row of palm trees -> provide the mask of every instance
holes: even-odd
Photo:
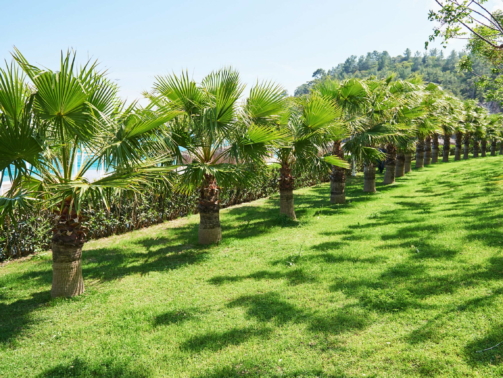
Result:
[[[268,161],[274,160],[279,169],[280,214],[295,220],[293,191],[296,177],[301,172],[317,172],[330,177],[330,201],[337,204],[345,203],[345,183],[349,162],[364,165],[364,192],[376,192],[375,165],[385,158],[384,184],[389,184],[410,170],[412,151],[416,148],[416,168],[439,160],[439,134],[444,136],[444,161],[448,159],[450,135],[460,135],[464,142],[472,140],[474,151],[485,151],[488,142],[495,154],[497,142],[501,139],[501,118],[489,115],[473,102],[462,102],[433,84],[426,85],[419,80],[371,79],[321,82],[306,96],[299,98],[287,97],[282,87],[270,82],[257,83],[243,100],[244,87],[237,71],[227,68],[212,72],[197,84],[185,73],[157,77],[151,91],[147,93],[148,105],[126,104],[117,96],[118,89],[93,62],[77,68],[74,54],[62,54],[59,70],[54,71],[32,65],[17,49],[13,54],[14,62],[0,71],[0,173],[12,182],[12,188],[0,198],[0,209],[3,219],[41,204],[54,212],[54,227],[52,231],[53,279],[51,294],[55,297],[80,295],[84,290],[81,262],[82,248],[87,238],[81,211],[84,205],[101,202],[108,206],[122,192],[137,192],[156,189],[161,185],[181,193],[199,192],[199,243],[212,244],[221,241],[219,195],[221,187],[254,185],[256,169],[265,169]],[[105,168],[107,175],[94,181],[85,178],[97,163]],[[85,150],[87,156],[77,170],[74,163]]]

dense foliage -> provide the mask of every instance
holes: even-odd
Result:
[[[95,239],[127,232],[160,223],[198,212],[197,200],[198,194],[196,190],[186,194],[172,192],[161,186],[157,192],[122,193],[112,200],[113,205],[108,209],[101,203],[87,202],[83,207],[84,220],[83,224],[87,231],[87,239]],[[32,212],[24,214],[20,214],[16,222],[5,222],[0,228],[0,261],[11,258],[18,258],[37,252],[49,249],[51,241],[54,215],[40,206]],[[253,185],[246,187],[238,187],[222,188],[220,199],[222,208],[266,197],[278,191],[278,185],[279,173],[277,169],[272,168],[261,171],[256,171]],[[295,182],[297,188],[309,186],[328,180],[322,175],[300,173]]]

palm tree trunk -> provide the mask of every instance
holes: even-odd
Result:
[[[479,157],[480,147],[479,141],[475,138],[474,137],[473,148],[473,156],[474,158],[478,158]]]
[[[482,157],[486,157],[487,145],[487,141],[484,137],[484,139],[482,139],[481,144],[481,155]]]
[[[424,138],[420,137],[419,137],[417,142],[416,145],[416,168],[422,168],[424,165]]]
[[[53,261],[52,265],[53,275],[51,293],[52,298],[60,297],[71,297],[81,295],[84,291],[84,285],[82,271],[82,246],[77,246],[52,242],[52,257]]]
[[[456,138],[455,145],[456,143],[455,154],[455,161],[459,161],[461,159],[462,141],[462,133],[460,132],[456,132]]]
[[[397,156],[396,164],[395,177],[400,177],[404,176],[405,172],[405,154],[403,153],[398,153]]]
[[[432,158],[431,163],[436,163],[438,162],[439,150],[439,144],[438,133],[434,133],[433,135],[432,142]]]
[[[385,164],[385,169],[386,169],[383,183],[386,184],[391,184],[395,182],[395,178],[396,160],[397,150],[395,145],[391,143],[389,143],[386,147],[387,154],[387,158]]]
[[[199,204],[198,208],[200,216],[199,233],[199,243],[205,245],[217,243],[221,241],[222,235],[219,215],[220,205],[219,195],[220,189],[217,184],[215,177],[211,175],[205,174],[202,186],[200,192]]]
[[[330,198],[331,203],[342,204],[346,203],[345,194],[346,170],[340,167],[332,166],[332,172],[330,176],[331,197]],[[332,155],[336,156],[342,159],[344,158],[344,154],[341,147],[341,141],[335,141],[333,145]]]
[[[425,140],[425,147],[424,160],[424,166],[426,166],[430,164],[431,162],[431,136],[427,136]]]
[[[466,132],[464,139],[464,150],[463,159],[466,160],[469,158],[470,144],[470,135],[467,133]]]
[[[491,156],[496,156],[497,140],[493,138],[491,142]]]
[[[375,178],[376,176],[375,167],[373,163],[366,163],[364,169],[364,192],[371,193],[375,193],[376,191],[376,185]]]
[[[405,155],[404,170],[405,174],[410,172],[411,171],[411,167],[412,155],[411,153],[406,153]]]
[[[288,163],[282,163],[280,170],[280,184],[279,182],[280,189],[280,214],[295,220],[296,218],[294,207],[293,186],[294,188],[294,178],[291,173],[292,170]]]
[[[443,157],[442,161],[444,162],[448,162],[449,161],[450,147],[450,136],[452,136],[448,133],[444,133],[443,138],[443,143],[444,141],[443,148]]]
[[[82,247],[85,241],[85,232],[81,222],[81,217],[74,211],[72,197],[69,197],[65,199],[57,218],[55,226],[53,229],[52,246],[52,263],[53,273],[51,293],[51,297],[71,297],[79,295],[84,292],[84,285],[82,273]]]

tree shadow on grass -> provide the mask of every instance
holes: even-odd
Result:
[[[248,328],[234,329],[222,332],[212,332],[199,336],[192,337],[180,345],[180,349],[195,352],[200,352],[204,350],[217,351],[229,346],[236,346],[245,342],[250,339],[259,337],[264,338],[271,334],[274,331],[270,328],[260,328],[246,327]]]
[[[208,256],[209,247],[194,245],[165,245],[174,241],[166,238],[158,238],[156,239],[141,239],[134,242],[132,249],[112,247],[98,248],[83,251],[83,273],[84,279],[98,279],[102,281],[108,281],[118,279],[125,276],[135,274],[145,275],[151,272],[168,271],[203,262]],[[22,275],[21,279],[37,280],[48,285],[52,282],[52,276],[49,264],[46,272],[33,271]]]
[[[465,348],[465,358],[472,366],[483,365],[503,365],[503,323],[500,323],[493,326],[491,330],[483,337],[479,338],[468,344]]]
[[[354,263],[368,263],[372,264],[388,260],[388,257],[382,256],[366,257],[358,256],[354,256],[347,254],[318,253],[320,254],[312,254],[302,255],[298,254],[289,256],[285,258],[276,260],[270,264],[274,266],[279,265],[285,265],[290,266],[294,264],[299,264],[303,262],[317,262],[325,264],[331,264]]]
[[[243,307],[247,309],[246,313],[248,317],[257,321],[265,323],[272,323],[279,326],[290,323],[296,324],[302,323],[307,325],[309,331],[317,333],[328,333],[337,335],[346,332],[363,329],[369,326],[375,319],[366,309],[358,308],[352,305],[349,305],[326,314],[313,313],[297,307],[281,299],[277,293],[273,292],[253,295],[242,296],[229,303],[228,307],[232,308],[237,307]]]
[[[0,344],[10,343],[19,334],[29,326],[33,325],[33,321],[30,317],[30,313],[49,301],[51,297],[49,291],[45,291],[32,294],[30,299],[20,299],[9,304],[5,304],[6,298],[4,296],[0,296],[0,312],[1,316],[0,329]]]
[[[288,284],[292,286],[303,284],[316,281],[316,277],[306,275],[302,269],[294,269],[288,272],[272,271],[259,271],[248,275],[238,276],[217,276],[212,278],[207,281],[210,283],[216,285],[220,285],[225,283],[242,281],[248,279],[260,280],[281,279],[286,279]]]
[[[263,294],[249,295],[239,297],[227,305],[229,308],[242,307],[248,308],[247,309],[246,313],[248,317],[261,322],[272,322],[279,325],[292,322],[295,323],[301,322],[306,320],[307,316],[302,310],[280,298],[279,294],[272,292]]]
[[[70,363],[60,364],[51,368],[36,376],[38,378],[65,378],[69,377],[82,378],[96,377],[105,378],[147,378],[153,375],[144,367],[140,368],[136,366],[134,367],[130,366],[130,364],[124,366],[114,360],[109,360],[89,363],[77,358]]]
[[[169,311],[160,315],[156,316],[153,321],[153,326],[156,327],[166,325],[176,324],[180,324],[184,322],[196,319],[196,315],[194,315],[200,311],[196,308],[187,308],[189,309],[177,310]]]
[[[215,369],[213,371],[204,373],[193,378],[261,378],[265,377],[270,378],[343,378],[348,376],[342,372],[336,375],[328,375],[321,370],[317,369],[302,370],[298,370],[291,372],[278,372],[278,366],[267,366],[263,363],[253,362],[241,362],[237,363],[233,366],[228,366]]]

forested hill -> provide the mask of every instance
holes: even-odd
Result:
[[[359,57],[354,55],[348,58],[345,62],[327,70],[317,69],[313,74],[313,79],[298,87],[295,91],[295,97],[309,92],[309,88],[316,82],[330,77],[341,80],[348,78],[366,78],[370,76],[381,78],[386,77],[393,73],[397,73],[397,78],[404,79],[414,76],[421,75],[424,81],[437,83],[454,94],[466,99],[475,99],[484,102],[484,89],[475,84],[478,75],[491,75],[490,65],[473,56],[473,71],[467,72],[458,70],[458,63],[466,53],[453,51],[446,56],[442,50],[434,49],[421,53],[419,51],[413,54],[409,48],[401,55],[391,57],[387,51],[379,52],[375,51]]]

